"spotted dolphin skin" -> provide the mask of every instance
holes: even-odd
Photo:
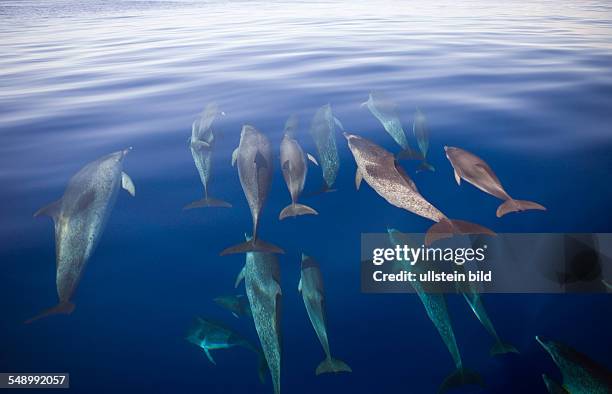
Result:
[[[280,283],[280,268],[276,256],[270,253],[256,252],[247,252],[246,257],[246,263],[236,279],[236,287],[244,280],[247,295],[251,309],[254,323],[268,366],[272,379],[275,394],[280,394],[280,387],[282,344],[282,335],[280,322],[281,318],[281,307],[282,293]]]
[[[473,154],[460,148],[445,146],[446,155],[454,170],[454,176],[458,185],[462,178],[479,189],[504,201],[498,208],[496,213],[497,217],[501,217],[510,212],[518,212],[528,210],[546,210],[545,207],[535,202],[523,200],[515,200],[506,192],[497,176],[485,161]]]
[[[403,169],[397,163],[393,155],[381,147],[362,137],[352,134],[344,133],[346,139],[357,164],[356,183],[357,189],[363,179],[382,197],[391,204],[436,222],[427,232],[425,242],[427,246],[439,239],[451,237],[455,234],[482,234],[495,235],[492,231],[482,226],[470,222],[450,219],[425,199],[419,192],[416,186]]]
[[[339,170],[340,162],[336,142],[335,132],[337,127],[343,131],[342,125],[338,119],[334,117],[330,103],[319,108],[313,117],[310,129],[310,134],[315,144],[323,174],[324,184],[322,192],[333,191],[332,187],[335,182]]]
[[[268,195],[271,183],[273,171],[272,162],[272,152],[268,139],[254,127],[249,125],[244,125],[242,129],[239,146],[232,154],[232,164],[237,166],[240,182],[251,212],[253,223],[253,237],[246,242],[227,248],[220,253],[223,255],[256,251],[275,253],[284,253],[282,249],[272,244],[260,240],[257,233],[260,215]]]
[[[72,298],[88,262],[103,232],[105,225],[115,203],[119,188],[124,188],[134,197],[135,187],[129,176],[122,171],[122,162],[131,148],[110,154],[88,164],[71,178],[62,198],[46,206],[35,213],[35,217],[46,215],[51,217],[55,224],[56,266],[56,284],[59,301],[57,305],[26,321],[28,323],[53,314],[70,314],[75,308]]]
[[[187,205],[184,209],[189,209],[203,207],[231,207],[231,204],[225,201],[209,197],[208,190],[211,174],[212,154],[215,142],[215,133],[213,129],[213,122],[221,115],[225,114],[220,111],[215,103],[209,103],[206,107],[200,117],[193,122],[191,136],[189,140],[190,149],[204,189],[204,198],[193,202]]]
[[[547,351],[560,370],[563,378],[563,389],[572,394],[607,394],[612,393],[612,372],[592,360],[587,356],[563,344],[549,340],[545,340],[538,336],[534,337],[540,345]]]
[[[344,362],[331,356],[326,327],[325,298],[322,277],[318,263],[309,256],[302,255],[301,270],[301,277],[298,285],[298,289],[302,296],[311,323],[324,350],[326,357],[319,365],[316,369],[316,375],[324,373],[352,372],[351,368]]]

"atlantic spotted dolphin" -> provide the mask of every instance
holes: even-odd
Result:
[[[455,147],[444,146],[446,155],[454,170],[454,174],[457,184],[460,184],[461,177],[479,189],[505,201],[498,208],[496,214],[498,218],[510,212],[515,212],[527,210],[546,210],[545,207],[535,202],[523,200],[515,200],[506,192],[497,176],[485,161],[473,154],[465,150]]]
[[[484,382],[479,374],[464,367],[456,341],[451,321],[446,304],[444,294],[429,293],[424,289],[423,284],[419,281],[412,281],[411,284],[422,302],[428,316],[436,328],[453,359],[456,370],[449,375],[440,386],[438,393],[443,393],[452,388],[466,385],[475,384],[484,386]],[[397,230],[393,229],[388,229],[389,238],[392,245],[397,246],[409,245],[410,243],[406,236]],[[411,265],[408,261],[400,260],[396,262],[399,264],[398,269],[404,270],[418,274],[424,271],[419,264]]]
[[[252,315],[249,303],[247,297],[241,294],[237,295],[221,296],[214,298],[215,303],[231,312],[237,319],[242,316],[251,317]]]
[[[284,253],[282,249],[272,244],[260,240],[257,233],[260,215],[268,195],[271,183],[273,171],[272,162],[272,151],[268,139],[254,127],[249,125],[244,125],[242,129],[239,146],[234,151],[232,157],[232,165],[237,165],[240,182],[251,212],[253,223],[253,237],[246,242],[227,248],[221,252],[221,255],[254,251],[274,253]]]
[[[308,170],[308,166],[305,155],[299,143],[294,137],[296,126],[293,117],[290,117],[286,124],[285,129],[284,136],[281,142],[280,151],[280,158],[282,173],[291,197],[292,202],[280,212],[279,219],[282,220],[288,217],[293,217],[308,214],[317,215],[318,213],[312,208],[297,202],[299,197],[303,190]],[[318,164],[312,156],[308,155],[308,157],[313,163]]]
[[[422,161],[417,169],[417,172],[424,171],[424,170],[435,171],[435,168],[431,164],[427,162],[427,156],[429,145],[429,131],[425,115],[418,109],[417,109],[414,116],[413,129],[413,133],[417,141],[419,148],[421,156]]]
[[[281,355],[282,351],[282,335],[280,322],[281,318],[281,305],[282,293],[280,283],[280,268],[275,254],[260,252],[247,252],[245,265],[238,275],[235,284],[236,288],[243,279],[251,308],[254,323],[271,375],[275,394],[280,394]]]
[[[122,169],[123,160],[131,148],[107,155],[88,164],[70,179],[62,198],[46,206],[35,213],[35,217],[46,215],[51,217],[55,224],[56,266],[56,284],[59,301],[57,305],[26,321],[26,323],[54,314],[70,314],[76,306],[72,303],[72,298],[88,262],[103,232],[105,225],[115,203],[119,188],[123,188],[133,196],[135,195],[135,188],[131,179]]]
[[[215,133],[213,129],[213,122],[221,115],[225,114],[220,111],[215,103],[209,103],[206,107],[200,117],[193,122],[191,136],[189,140],[190,149],[204,189],[204,198],[191,203],[183,208],[186,209],[205,207],[231,207],[231,204],[225,201],[209,197],[208,192],[208,187],[211,175],[212,154],[215,143]]]
[[[563,344],[551,341],[544,340],[536,335],[536,339],[540,344],[549,354],[560,369],[563,379],[563,383],[562,387],[568,392],[572,394],[607,394],[612,393],[612,372],[592,360],[587,356]]]
[[[451,237],[455,234],[482,234],[495,235],[492,231],[482,226],[470,222],[450,219],[425,199],[419,192],[416,186],[403,169],[397,163],[393,155],[381,147],[362,137],[352,134],[344,133],[351,151],[357,164],[356,183],[357,188],[363,179],[382,197],[391,204],[436,222],[427,232],[425,240],[427,246],[436,240]]]
[[[218,322],[208,319],[198,317],[189,330],[186,337],[187,341],[201,348],[205,353],[210,362],[216,365],[216,363],[212,356],[211,351],[214,350],[227,349],[235,347],[242,347],[255,353],[258,357],[258,370],[259,378],[262,383],[265,381],[265,375],[267,368],[266,361],[260,348],[253,344],[234,330]]]
[[[303,254],[301,265],[301,277],[298,286],[298,290],[302,295],[305,306],[310,320],[325,353],[326,357],[316,368],[316,376],[323,373],[352,372],[351,368],[344,362],[331,356],[326,326],[325,300],[325,296],[322,277],[318,263],[312,258]]]
[[[335,132],[337,127],[343,131],[343,127],[338,119],[334,117],[330,103],[319,108],[316,112],[311,122],[310,132],[316,147],[320,163],[323,173],[324,185],[322,189],[323,192],[332,191],[332,187],[336,179],[338,173],[340,162],[336,142]]]

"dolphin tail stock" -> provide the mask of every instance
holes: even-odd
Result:
[[[195,201],[185,206],[183,209],[186,210],[197,208],[208,207],[220,207],[229,208],[233,206],[225,201],[218,199],[207,197],[202,199]]]
[[[284,250],[277,246],[271,243],[269,243],[257,238],[253,238],[244,242],[227,248],[223,250],[220,254],[222,256],[230,254],[235,254],[251,252],[259,252],[279,254],[284,254]]]
[[[318,365],[316,369],[316,375],[319,375],[325,373],[353,372],[349,365],[341,360],[330,357],[328,357]]]
[[[424,159],[420,164],[416,170],[417,173],[425,171],[428,171],[435,172],[435,167],[426,161]]]
[[[314,215],[318,215],[317,211],[310,207],[302,204],[296,203],[292,203],[286,207],[281,211],[279,216],[279,220],[282,220],[288,217],[295,217],[301,215],[305,215],[309,214]]]
[[[523,200],[508,199],[499,206],[496,212],[496,216],[499,218],[510,212],[518,212],[528,210],[546,210],[545,207],[535,202]]]
[[[460,367],[453,372],[448,376],[447,376],[443,382],[439,387],[438,394],[446,393],[449,389],[455,388],[466,385],[478,385],[484,387],[484,382],[482,378],[479,373],[475,372],[463,367]]]
[[[419,152],[409,147],[405,148],[404,148],[399,152],[395,155],[396,160],[420,160],[425,161],[425,159],[423,155]]]
[[[466,221],[449,219],[444,218],[430,227],[427,232],[425,238],[425,243],[427,246],[438,240],[451,237],[457,234],[481,234],[494,236],[497,234],[486,227]]]
[[[491,347],[490,351],[490,355],[492,356],[505,354],[512,353],[521,353],[514,346],[508,343],[505,343],[501,341],[498,341]]]
[[[29,324],[35,321],[52,315],[61,314],[70,314],[74,311],[75,307],[73,303],[69,301],[64,301],[66,302],[61,302],[54,306],[45,310],[39,314],[29,319],[24,322],[25,324]]]

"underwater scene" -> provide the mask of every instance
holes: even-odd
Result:
[[[0,305],[0,388],[20,387],[25,392],[56,387],[39,377],[70,374],[63,388],[78,393],[594,393],[612,393],[612,253],[612,242],[596,241],[612,231],[612,3],[592,0],[578,1],[251,1],[26,0],[0,2]],[[362,255],[363,234],[382,234],[391,246],[405,244],[404,232],[423,234],[423,248],[458,237],[501,237],[505,234],[535,234],[515,253],[548,283],[547,290],[482,292],[465,288],[438,294],[416,281],[408,292],[363,291],[362,265],[372,263]],[[566,235],[564,254],[535,254],[538,234]],[[581,292],[571,286],[585,282],[596,284]],[[564,269],[548,269],[562,259]]]

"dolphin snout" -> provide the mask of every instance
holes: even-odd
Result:
[[[343,135],[347,140],[353,135],[347,132],[343,132]]]

